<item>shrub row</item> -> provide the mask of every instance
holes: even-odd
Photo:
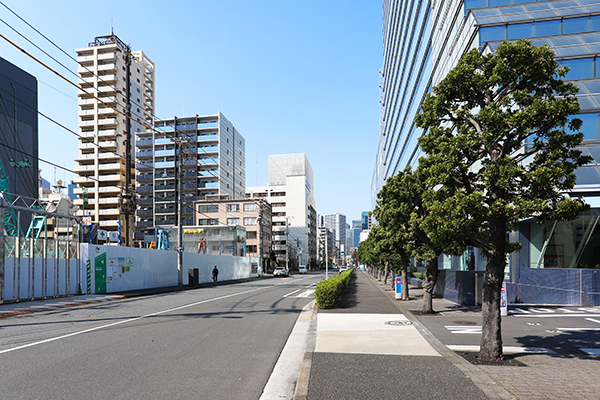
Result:
[[[353,272],[355,268],[351,268],[326,280],[321,281],[317,284],[315,292],[315,298],[317,307],[324,309],[334,308],[345,292]]]
[[[408,275],[414,278],[423,280],[425,279],[425,275],[424,273],[414,272],[409,272]]]

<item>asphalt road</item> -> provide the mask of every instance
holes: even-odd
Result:
[[[187,399],[194,398],[217,399],[255,399],[259,398],[302,308],[313,299],[312,290],[323,275],[310,274],[281,278],[148,296],[4,318],[0,321],[0,399]]]
[[[600,349],[600,307],[558,306],[524,306],[516,307],[510,306],[509,315],[502,318],[502,334],[504,346],[545,348],[576,352],[582,349]],[[453,312],[448,315],[419,316],[419,320],[441,341],[447,346],[479,346],[481,338],[481,313],[463,313]]]

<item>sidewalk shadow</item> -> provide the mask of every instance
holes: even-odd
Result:
[[[357,297],[358,286],[356,282],[356,275],[357,274],[353,273],[348,284],[346,291],[338,303],[335,308],[340,309],[349,309],[354,307],[358,304]]]
[[[581,332],[560,332],[553,336],[546,336],[528,335],[515,338],[516,340],[525,347],[540,348],[546,348],[551,350],[555,353],[547,355],[552,357],[565,358],[590,358],[600,361],[598,356],[591,355],[581,350],[584,348],[598,348],[599,340],[596,331],[585,331]]]

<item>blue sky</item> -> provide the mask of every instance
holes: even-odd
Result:
[[[319,214],[340,212],[346,214],[348,221],[360,218],[360,212],[371,208],[370,188],[379,131],[378,71],[382,64],[382,43],[381,2],[360,0],[196,1],[104,1],[100,2],[29,0],[0,0],[74,58],[74,49],[86,47],[95,37],[110,34],[111,22],[115,33],[135,51],[143,50],[156,65],[156,115],[160,118],[213,114],[221,110],[246,139],[246,186],[267,185],[268,154],[306,153],[315,175],[314,193]],[[0,38],[0,56],[38,77],[39,110],[77,132],[77,90]],[[40,157],[72,170],[77,156],[77,141],[74,135],[40,117]],[[73,71],[77,65],[0,4],[0,18]],[[6,25],[0,23],[0,33],[24,48],[73,81],[75,77],[35,48]],[[55,178],[70,180],[73,175],[40,162],[44,179],[54,182]]]

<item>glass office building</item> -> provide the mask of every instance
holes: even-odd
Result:
[[[524,245],[522,251],[511,255],[507,268],[509,301],[565,304],[600,305],[600,263],[595,258],[596,250],[600,251],[600,170],[600,71],[597,67],[597,55],[600,51],[600,0],[571,0],[549,1],[517,0],[417,0],[411,1],[383,0],[383,66],[380,72],[380,88],[381,128],[372,184],[372,203],[387,178],[394,175],[409,165],[415,167],[421,154],[416,140],[424,132],[414,124],[414,118],[425,95],[445,77],[463,54],[474,48],[491,53],[503,42],[526,38],[536,46],[547,45],[555,52],[557,61],[571,69],[565,79],[580,87],[578,97],[582,113],[576,116],[583,120],[584,141],[580,147],[584,153],[593,157],[593,162],[577,170],[577,184],[573,194],[584,197],[593,209],[575,221],[539,226],[533,220],[524,222],[510,235]],[[465,303],[462,291],[464,275],[457,272],[471,272],[475,275],[485,269],[485,260],[478,251],[468,251],[461,257],[441,256],[439,267],[445,271],[446,286],[444,296]]]

